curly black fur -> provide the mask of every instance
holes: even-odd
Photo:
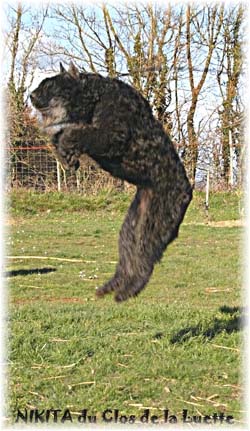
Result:
[[[66,168],[78,168],[81,154],[86,153],[98,162],[100,166],[114,176],[137,185],[137,191],[121,229],[119,241],[119,260],[114,277],[97,290],[97,295],[101,296],[115,290],[115,299],[119,302],[136,295],[144,288],[152,273],[155,263],[159,261],[168,244],[177,237],[179,226],[183,219],[186,210],[192,198],[192,189],[180,160],[169,137],[165,132],[161,124],[154,118],[149,103],[132,87],[116,79],[106,78],[96,74],[85,73],[80,74],[73,64],[68,72],[61,69],[61,73],[51,78],[45,79],[31,95],[32,104],[43,114],[44,126],[51,139],[58,158]]]

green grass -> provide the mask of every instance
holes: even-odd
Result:
[[[218,193],[211,196],[209,215],[204,211],[204,194],[196,193],[180,231],[178,239],[169,246],[145,290],[136,298],[117,305],[111,296],[96,300],[95,288],[110,278],[114,271],[117,258],[118,233],[132,194],[117,194],[106,191],[94,197],[53,193],[43,194],[22,191],[11,195],[9,213],[11,227],[6,233],[7,255],[51,257],[80,260],[80,262],[69,262],[65,260],[19,259],[9,260],[7,269],[9,310],[8,314],[9,342],[8,415],[12,421],[18,409],[68,408],[75,414],[85,408],[100,418],[100,413],[107,408],[119,409],[120,413],[141,416],[145,408],[150,407],[152,414],[161,414],[164,408],[180,417],[182,409],[187,408],[190,414],[224,412],[241,422],[243,415],[241,369],[242,328],[240,323],[242,315],[241,302],[241,248],[242,227],[215,227],[212,222],[238,219],[239,195]]]

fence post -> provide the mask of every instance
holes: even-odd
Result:
[[[206,195],[205,206],[207,212],[209,208],[209,195],[210,179],[210,170],[208,166],[207,174],[206,189]]]
[[[233,131],[229,130],[229,141],[230,159],[230,163],[229,170],[230,168],[229,177],[229,184],[232,188],[234,184],[233,166],[233,147],[232,136],[232,132]]]
[[[58,192],[62,191],[61,190],[61,181],[60,168],[60,164],[58,160],[56,161],[57,171],[57,184]]]
[[[75,176],[76,174],[76,182],[78,193],[80,190],[80,169],[77,170]]]
[[[67,184],[66,171],[63,167],[62,164],[61,166],[63,173],[64,184],[66,191],[67,189]]]

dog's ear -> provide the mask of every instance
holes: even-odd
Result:
[[[74,64],[72,61],[70,63],[68,72],[71,76],[72,77],[76,79],[79,78],[80,73],[78,69]]]
[[[60,63],[60,73],[62,73],[66,72],[66,70],[61,62]]]

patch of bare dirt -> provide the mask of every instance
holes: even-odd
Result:
[[[231,220],[221,221],[213,222],[209,222],[208,225],[212,227],[243,227],[245,225],[243,220],[239,219],[240,220]]]
[[[43,301],[49,303],[49,302],[68,303],[82,303],[80,304],[86,303],[87,299],[74,297],[73,298],[63,297],[38,297],[34,298],[34,297],[30,299],[17,299],[12,302],[17,305],[21,305],[28,304],[40,301]]]
[[[185,223],[184,221],[184,225],[194,225],[214,227],[218,228],[225,227],[245,227],[245,223],[244,220],[239,219],[237,220],[226,220],[220,221],[214,222],[216,221],[201,222],[197,222]]]
[[[22,219],[15,217],[13,217],[9,216],[5,218],[4,221],[5,226],[14,226],[22,224]]]

